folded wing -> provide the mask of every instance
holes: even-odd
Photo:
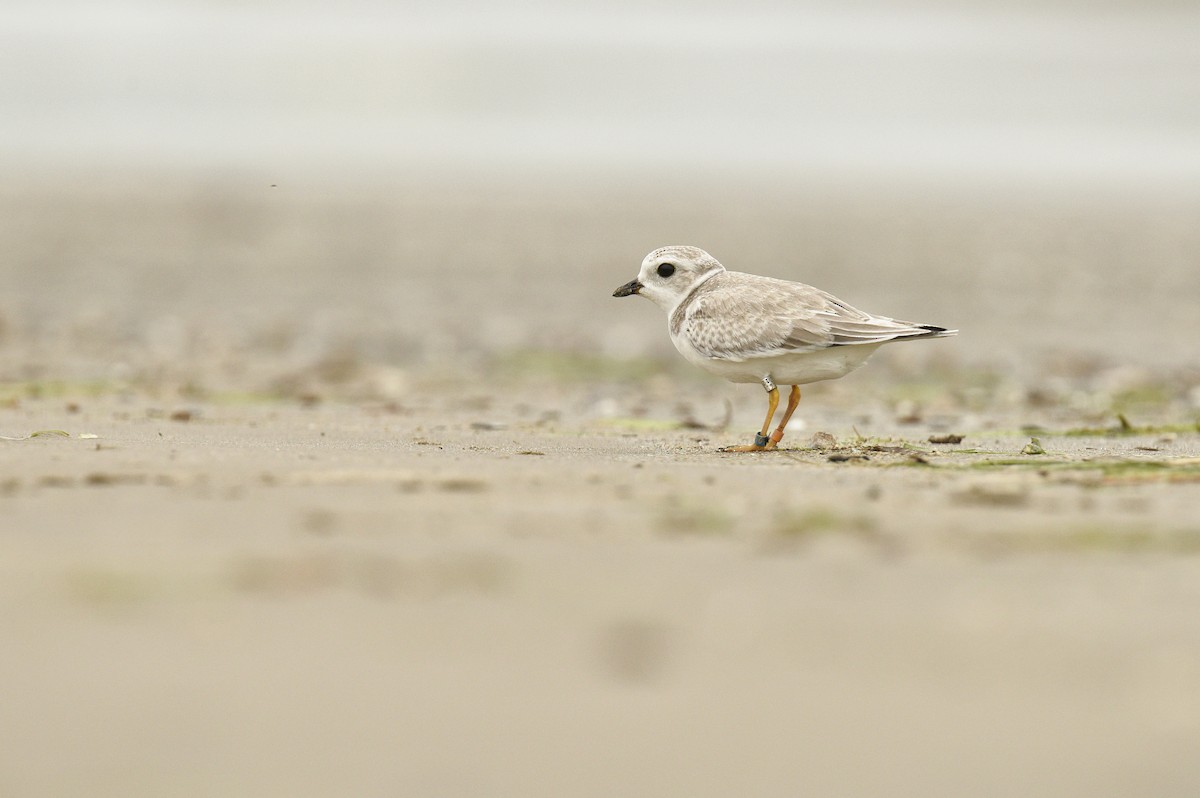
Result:
[[[807,285],[728,271],[709,280],[681,307],[680,330],[697,350],[708,357],[738,361],[754,358],[821,350],[829,347],[875,344],[902,339],[953,335],[956,331],[871,315],[856,309],[825,292]]]

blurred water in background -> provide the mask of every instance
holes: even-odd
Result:
[[[731,267],[816,283],[871,311],[964,328],[955,356],[1019,365],[1028,354],[1059,350],[1153,364],[1194,363],[1200,324],[1200,47],[1200,9],[1192,4],[962,3],[520,4],[359,2],[344,3],[8,3],[0,27],[0,211],[2,339],[104,359],[104,346],[139,346],[176,359],[205,344],[250,348],[282,336],[318,349],[347,344],[399,361],[472,349],[593,348],[618,357],[671,352],[657,310],[608,297],[651,248],[668,243],[701,244]]]
[[[240,167],[279,173],[316,166],[377,170],[429,165],[477,168],[550,166],[826,170],[877,178],[883,173],[939,178],[1016,177],[1053,181],[1152,180],[1192,184],[1200,175],[1200,9],[1190,4],[1107,4],[1099,10],[1075,3],[849,4],[834,3],[592,4],[385,3],[360,1],[340,4],[181,2],[6,4],[0,90],[5,108],[5,156],[71,164],[118,158],[136,164]]]

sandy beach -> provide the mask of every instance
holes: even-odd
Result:
[[[1200,385],[1196,205],[1188,196],[1123,199],[1001,192],[983,196],[710,186],[660,204],[646,185],[417,184],[275,186],[248,178],[216,182],[173,177],[80,184],[28,183],[2,192],[6,295],[0,300],[0,685],[0,791],[7,795],[894,795],[898,794],[1193,795],[1200,787]],[[962,328],[959,339],[885,347],[861,373],[809,389],[780,452],[725,455],[718,448],[746,441],[761,421],[762,390],[723,384],[689,368],[671,349],[660,312],[646,302],[610,298],[654,245],[701,243],[732,267],[812,282],[870,310]]]
[[[0,32],[0,798],[173,796],[762,797],[996,796],[1193,798],[1200,793],[1200,57],[1195,3],[774,1],[699,3],[280,2],[15,0]],[[707,377],[673,350],[662,311],[640,298],[614,299],[650,250],[671,244],[703,247],[730,269],[812,284],[869,313],[961,330],[957,337],[887,345],[847,378],[808,386],[779,451],[746,455],[719,451],[751,440],[763,421],[764,391]]]

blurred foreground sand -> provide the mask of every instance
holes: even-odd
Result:
[[[1200,788],[1200,454],[1196,205],[1189,200],[1100,202],[1094,198],[891,196],[710,187],[681,199],[646,187],[391,186],[353,191],[233,182],[4,187],[5,296],[0,302],[0,435],[28,439],[0,441],[0,672],[6,719],[0,726],[0,793],[32,794],[479,795],[864,795],[897,794],[1194,795]],[[781,453],[736,458],[715,452],[758,426],[762,392],[715,383],[676,361],[656,308],[608,298],[653,245],[702,244],[731,266],[812,282],[870,310],[963,328],[960,340],[885,348],[862,373],[809,391]],[[928,444],[930,433],[964,433],[958,446]],[[835,451],[810,448],[817,430],[837,438]],[[1048,454],[1020,453],[1035,434]]]

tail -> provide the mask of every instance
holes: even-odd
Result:
[[[929,338],[937,338],[954,336],[958,334],[958,330],[953,330],[937,326],[913,324],[910,328],[914,331],[908,332],[902,332],[890,338],[891,341],[902,341],[915,340]]]
[[[868,317],[866,321],[856,321],[839,319],[831,323],[832,346],[872,344],[880,344],[888,342],[954,336],[958,331],[936,326],[915,324],[883,317]]]

